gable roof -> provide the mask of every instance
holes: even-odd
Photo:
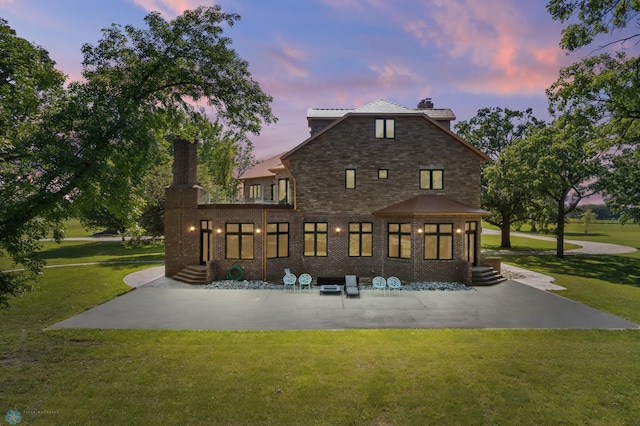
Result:
[[[428,115],[427,111],[435,111],[432,109],[414,109],[406,108],[388,101],[381,99],[370,103],[358,109],[308,109],[308,118],[309,116],[309,111],[314,111],[312,117],[319,118],[337,118],[332,122],[313,135],[286,153],[282,155],[282,159],[285,163],[291,155],[331,129],[352,115],[365,115],[375,116],[380,114],[416,116],[421,117],[430,122],[440,130],[448,134],[468,149],[476,154],[484,161],[491,161],[488,156],[453,132],[439,125],[436,120]],[[451,112],[454,120],[456,116]]]
[[[393,215],[423,216],[436,215],[490,215],[491,213],[485,210],[471,207],[443,195],[419,195],[404,201],[373,212],[371,214],[384,216]]]
[[[256,178],[271,177],[275,176],[274,170],[285,169],[280,158],[287,152],[282,153],[261,162],[257,164],[243,173],[239,178],[241,180]]]

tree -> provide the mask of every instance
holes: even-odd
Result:
[[[198,139],[198,180],[200,185],[204,187],[207,191],[217,199],[233,199],[237,193],[238,189],[238,182],[234,175],[234,170],[236,167],[236,163],[237,154],[240,148],[239,141],[242,138],[236,135],[231,132],[225,131],[219,123],[212,123],[201,135]]]
[[[640,99],[637,94],[640,87],[640,65],[639,58],[629,58],[624,51],[614,55],[606,54],[587,58],[562,70],[559,78],[547,91],[550,102],[550,108],[553,113],[561,113],[568,111],[587,117],[591,122],[600,127],[600,131],[607,136],[600,139],[603,149],[608,149],[607,163],[609,167],[600,178],[604,192],[608,194],[607,203],[617,212],[628,212],[621,218],[640,222],[640,181],[628,178],[637,174],[637,151],[640,144]]]
[[[640,25],[640,2],[633,0],[550,0],[546,7],[553,19],[564,22],[577,17],[578,22],[570,23],[562,32],[561,46],[566,50],[573,51],[592,43],[597,36],[623,30],[635,20],[636,26]],[[622,35],[614,40],[617,43],[628,41],[637,38],[640,34],[634,34]]]
[[[65,90],[62,85],[64,80],[44,51],[17,38],[4,21],[0,27],[2,36],[2,118],[8,112],[10,119],[0,121],[4,133],[0,149],[2,165],[0,182],[16,182],[16,185],[2,185],[2,219],[0,233],[3,246],[16,262],[25,264],[38,247],[35,241],[72,210],[104,205],[114,217],[126,217],[133,208],[139,209],[143,203],[136,193],[158,150],[165,149],[165,141],[177,137],[194,140],[188,130],[206,117],[205,111],[193,104],[206,104],[214,109],[216,117],[237,134],[258,133],[262,124],[276,121],[269,106],[272,99],[261,90],[248,71],[248,64],[229,47],[231,40],[223,36],[223,24],[232,25],[239,19],[239,15],[223,13],[219,6],[189,10],[168,23],[157,13],[151,13],[145,18],[148,28],[143,30],[115,25],[103,30],[103,38],[96,46],[84,44],[83,82],[71,82]],[[26,87],[11,93],[16,82]],[[16,123],[15,128],[6,133],[7,123]],[[26,64],[12,69],[11,63]],[[33,263],[36,272],[40,265]],[[5,97],[6,90],[13,97]]]
[[[587,209],[582,213],[581,218],[582,222],[583,220],[584,226],[584,233],[588,235],[588,229],[590,224],[594,222],[596,219],[596,215],[591,209]]]
[[[563,115],[544,128],[538,129],[526,138],[509,148],[509,154],[519,158],[521,171],[537,192],[555,203],[556,209],[555,214],[557,241],[556,256],[560,258],[564,257],[564,228],[567,215],[576,209],[581,200],[596,193],[599,188],[594,180],[603,170],[601,157],[602,153],[598,143],[599,137],[597,130],[586,117]]]
[[[232,25],[240,16],[225,13],[217,6],[188,11],[171,22],[164,21],[158,13],[151,13],[145,19],[149,28],[142,31],[127,25],[124,29],[116,25],[104,30],[104,37],[96,46],[84,45],[84,77],[89,81],[79,90],[102,101],[93,115],[99,122],[89,120],[87,132],[105,142],[115,139],[119,143],[118,159],[111,164],[124,163],[132,173],[108,173],[107,188],[94,186],[82,189],[96,195],[96,188],[103,194],[111,188],[135,188],[139,182],[135,181],[135,176],[142,176],[148,164],[145,160],[158,145],[177,136],[196,141],[203,133],[206,138],[210,124],[204,110],[194,108],[193,103],[205,103],[215,109],[216,119],[224,122],[233,134],[258,133],[262,122],[269,123],[275,121],[268,104],[271,100],[251,77],[248,71],[248,64],[229,48],[230,39],[222,37],[222,22]],[[130,210],[128,190],[117,194],[109,194],[109,205],[117,207],[119,198],[124,207],[119,213]]]
[[[533,116],[531,107],[524,111],[520,111],[496,107],[494,108],[483,108],[478,111],[475,117],[471,118],[468,122],[462,121],[454,125],[456,133],[490,157],[495,160],[504,149],[523,137],[530,127],[537,127],[541,126],[545,123]]]
[[[524,111],[520,111],[498,108],[483,108],[478,111],[477,115],[467,122],[463,121],[456,124],[455,129],[459,135],[491,157],[493,161],[483,166],[482,181],[482,207],[493,214],[485,219],[488,223],[497,226],[501,229],[501,247],[511,248],[510,235],[512,224],[529,219],[533,211],[532,206],[534,202],[533,192],[527,182],[519,179],[520,175],[515,172],[518,165],[514,163],[514,157],[501,155],[505,149],[522,139],[529,130],[540,127],[545,124],[533,116],[530,108]]]
[[[551,0],[546,7],[553,18],[564,22],[577,18],[577,22],[570,23],[563,31],[561,46],[570,52],[591,44],[601,35],[607,35],[613,40],[600,47],[616,48],[617,52],[590,56],[562,70],[559,79],[547,91],[550,101],[551,113],[573,111],[587,116],[595,123],[602,127],[602,132],[608,136],[601,140],[610,146],[609,168],[601,179],[608,205],[617,212],[624,212],[620,219],[640,222],[640,180],[629,177],[638,175],[638,154],[640,135],[640,98],[638,94],[640,87],[640,58],[629,53],[637,44],[640,7],[639,1],[615,0]],[[628,30],[633,24],[636,30]]]
[[[628,147],[612,158],[612,167],[607,170],[601,177],[601,182],[607,197],[607,204],[611,207],[613,211],[620,214],[620,221],[623,223],[630,221],[636,223],[640,222],[640,183],[640,148],[636,146],[634,147]]]
[[[64,75],[55,69],[55,62],[50,59],[47,51],[17,36],[5,20],[0,19],[0,256],[9,255],[16,264],[27,269],[23,272],[12,272],[0,271],[0,305],[7,306],[9,297],[19,295],[31,288],[31,283],[43,264],[35,252],[41,247],[39,240],[52,234],[59,239],[62,235],[61,221],[68,202],[55,194],[58,182],[50,181],[43,194],[35,188],[42,184],[58,148],[37,138],[39,124],[56,108],[63,91]],[[27,204],[22,200],[31,200]]]

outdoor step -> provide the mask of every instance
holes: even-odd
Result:
[[[186,283],[193,284],[206,284],[206,270],[205,266],[201,265],[192,265],[184,269],[172,277],[175,279]]]
[[[501,282],[507,281],[505,277],[491,267],[484,266],[472,267],[472,286],[489,286],[498,284]]]

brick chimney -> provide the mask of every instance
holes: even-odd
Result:
[[[196,169],[197,171],[197,155],[196,144],[182,139],[176,138],[173,143],[174,147],[173,178],[173,185],[195,185],[197,178]]]
[[[172,249],[165,251],[165,276],[172,276],[191,265],[198,265],[200,261],[200,226],[198,214],[198,205],[203,203],[204,198],[202,188],[196,184],[197,178],[197,144],[181,139],[174,139],[173,183],[165,189],[165,244]]]
[[[433,109],[434,107],[434,105],[432,101],[432,98],[424,98],[418,103],[417,108],[418,109]]]

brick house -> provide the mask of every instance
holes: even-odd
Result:
[[[241,176],[243,187],[241,201],[230,204],[206,204],[195,174],[195,145],[180,141],[175,144],[174,181],[166,190],[166,276],[173,276],[196,264],[207,273],[207,280],[224,279],[230,268],[241,269],[244,278],[281,282],[284,268],[289,268],[297,275],[306,272],[315,277],[354,274],[364,281],[375,276],[396,276],[405,282],[436,281],[472,283],[472,266],[484,263],[480,258],[481,218],[489,213],[480,208],[480,165],[488,160],[487,156],[449,130],[450,122],[456,118],[450,109],[435,109],[429,99],[410,109],[381,99],[356,109],[309,109],[307,115],[311,136],[291,150],[263,162]]]

